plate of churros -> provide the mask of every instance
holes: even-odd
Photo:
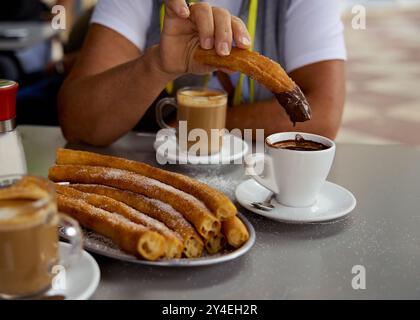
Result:
[[[236,207],[226,195],[202,182],[181,174],[165,170],[143,163],[121,158],[88,152],[60,149],[57,152],[56,164],[49,169],[49,179],[56,183],[58,210],[77,220],[84,229],[84,246],[86,250],[112,258],[135,263],[160,266],[198,266],[215,264],[236,259],[250,250],[255,241],[255,230],[247,219],[237,211]]]

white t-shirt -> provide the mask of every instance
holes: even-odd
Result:
[[[285,39],[285,63],[284,68],[289,72],[309,64],[322,61],[336,59],[346,60],[346,52],[343,33],[343,26],[340,16],[340,5],[338,0],[293,0],[287,13]],[[98,23],[116,31],[128,39],[141,50],[145,49],[147,31],[151,23],[152,9],[152,0],[99,0],[91,22]],[[213,6],[223,7],[227,9],[234,15],[239,15],[242,0],[208,0],[207,2]]]

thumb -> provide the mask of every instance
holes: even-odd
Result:
[[[187,4],[186,4],[185,0],[165,0],[165,12],[168,17],[173,18],[177,17],[185,19],[189,17],[190,15],[190,11]]]

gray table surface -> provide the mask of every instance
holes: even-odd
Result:
[[[350,189],[359,201],[357,207],[347,219],[335,223],[318,225],[288,225],[268,220],[240,208],[253,224],[257,233],[257,243],[247,255],[235,261],[215,266],[189,269],[148,267],[130,264],[94,255],[102,272],[100,285],[93,298],[98,299],[389,299],[420,299],[420,149],[401,146],[379,146],[339,144],[336,158],[329,180]],[[49,165],[53,165],[55,149],[67,145],[58,128],[20,126],[30,173],[46,176]],[[236,184],[245,179],[242,166],[228,166],[210,169],[172,166],[167,169],[186,173],[221,189],[232,197]],[[107,149],[79,148],[126,157],[155,164],[155,157],[152,147],[153,137],[131,133]],[[353,276],[351,272],[354,265],[363,265],[366,269],[366,290],[353,290],[351,283]]]
[[[23,29],[27,32],[27,36],[19,39],[0,39],[0,51],[16,51],[22,49],[29,48],[43,42],[48,39],[52,38],[58,31],[53,29],[50,22],[0,22],[0,33],[6,30],[15,29]]]

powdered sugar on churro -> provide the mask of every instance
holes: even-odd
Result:
[[[180,174],[160,169],[147,164],[126,159],[80,151],[61,149],[57,150],[57,158],[56,163],[59,165],[75,165],[84,166],[84,168],[90,168],[88,166],[107,168],[113,168],[123,170],[159,181],[164,184],[169,185],[194,197],[203,202],[207,208],[222,220],[230,217],[236,214],[237,210],[231,201],[224,194],[209,186],[196,180]],[[185,200],[181,200],[182,204],[181,207],[189,207],[188,203],[185,205]],[[200,212],[204,210],[199,208]],[[161,199],[166,203],[165,199]],[[178,208],[180,206],[174,205]]]
[[[177,195],[194,207],[203,211],[208,211],[208,210],[204,203],[199,200],[193,196],[164,183],[138,174],[134,174],[123,170],[107,168],[102,168],[104,172],[103,178],[114,181],[116,180],[123,181],[129,185],[134,186],[140,187],[145,192],[140,192],[140,190],[132,190],[143,194],[147,196],[147,195],[152,194],[156,196],[154,198],[160,199],[160,191],[166,191],[169,193]],[[129,190],[131,188],[126,188]]]
[[[84,208],[84,212],[88,212],[88,216],[95,217],[101,221],[105,221],[114,227],[120,227],[133,232],[144,232],[148,230],[143,226],[132,222],[126,218],[121,216],[115,215],[96,207],[90,205],[82,199],[78,199],[66,196],[67,195],[57,194],[58,208],[67,214],[72,215],[68,210],[69,208],[74,209]],[[88,228],[92,228],[93,227],[89,224],[93,221],[88,219],[87,218],[86,223],[81,222],[81,219],[73,216],[76,219],[84,226]]]
[[[94,206],[112,213],[116,213],[138,224],[140,224],[160,233],[165,236],[179,238],[179,235],[166,227],[163,223],[144,214],[130,207],[123,203],[102,195],[92,194],[94,193],[83,192],[68,186],[63,186],[57,185],[56,188],[57,192],[67,196],[80,199]]]
[[[109,197],[126,204],[147,215],[162,222],[170,229],[180,234],[186,239],[191,237],[195,238],[199,237],[194,228],[183,216],[182,214],[177,211],[171,206],[159,200],[149,198],[143,195],[129,191],[123,190],[101,185],[88,185],[74,184],[76,185],[71,185],[71,187],[84,192],[97,194]]]
[[[182,214],[177,211],[171,206],[159,200],[147,198],[147,197],[140,195],[140,196],[144,198],[143,201],[147,202],[157,210],[158,210],[165,214],[170,215],[173,221],[172,225],[172,229],[177,230],[181,229],[179,228],[181,227],[186,228],[190,228],[194,230],[190,223],[182,216]],[[174,227],[178,226],[176,229]]]

